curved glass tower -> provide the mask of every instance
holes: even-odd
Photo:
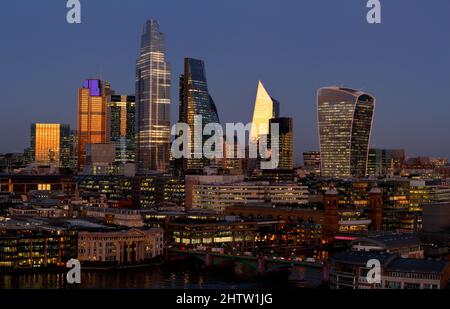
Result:
[[[347,88],[331,87],[326,87],[318,90],[317,97],[318,119],[320,144],[321,158],[321,175],[324,177],[343,178],[356,177],[365,177],[367,173],[367,164],[372,122],[375,105],[375,98],[367,93]]]
[[[202,128],[209,123],[219,123],[219,118],[216,106],[208,90],[204,61],[198,59],[188,58],[184,58],[184,73],[180,78],[180,98],[179,121],[188,124],[192,133],[194,131],[195,116],[202,116]],[[190,159],[184,160],[183,170],[200,170],[209,165],[209,160],[205,159]],[[195,136],[192,134],[190,145],[189,145],[192,158],[195,154],[195,145],[201,146],[210,136]],[[203,154],[196,154],[200,157]],[[197,148],[202,150],[202,147]]]
[[[169,65],[165,59],[164,34],[159,31],[159,26],[158,22],[154,20],[146,21],[141,38],[141,44],[140,55],[136,64],[136,170],[137,174],[142,175],[148,174],[154,172],[165,172],[169,169],[170,133],[170,72]]]

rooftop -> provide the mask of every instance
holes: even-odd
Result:
[[[416,246],[420,246],[422,243],[418,237],[414,235],[408,234],[388,234],[384,235],[379,235],[360,238],[351,243],[350,245],[354,245],[360,243],[367,243],[376,245],[381,247],[387,250],[405,247]]]
[[[450,266],[450,264],[448,261],[436,260],[425,260],[409,259],[399,258],[391,262],[388,266],[388,271],[406,272],[417,273],[425,272],[426,273],[434,273],[438,274],[442,273],[445,268]]]

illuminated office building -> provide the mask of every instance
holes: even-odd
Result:
[[[219,119],[217,109],[211,95],[209,94],[205,70],[205,63],[201,60],[189,58],[185,58],[184,63],[184,73],[180,78],[180,99],[179,122],[188,124],[192,132],[194,132],[195,116],[202,116],[202,128],[209,123],[219,123]],[[190,142],[187,146],[190,150],[190,158],[185,159],[183,165],[183,170],[200,170],[209,165],[209,159],[204,158],[194,158],[194,156],[203,156],[203,153],[196,154],[195,149],[203,150],[203,144],[210,136],[205,135],[201,136],[195,136],[192,133]]]
[[[324,177],[334,177],[338,178],[355,177],[364,177],[367,172],[367,163],[372,121],[375,105],[375,98],[367,93],[347,88],[329,87],[318,89],[317,98],[318,116],[321,159],[321,175]]]
[[[72,130],[70,131],[69,142],[69,149],[70,155],[69,164],[69,168],[75,170],[77,169],[78,159],[78,150],[77,152],[78,146],[78,131],[76,130]]]
[[[0,269],[7,270],[26,270],[50,267],[58,267],[65,266],[67,262],[77,254],[77,232],[62,228],[58,229],[53,227],[37,228],[29,225],[18,228],[19,223],[15,226],[4,225],[0,231]]]
[[[170,70],[168,62],[165,59],[165,46],[164,34],[159,31],[159,25],[157,21],[153,20],[148,20],[144,26],[141,41],[140,55],[136,63],[136,130],[137,146],[136,153],[136,170],[137,174],[144,175],[151,173],[152,171],[165,172],[169,169],[170,145]]]
[[[55,124],[37,123],[31,125],[31,152],[33,157],[33,161],[40,164],[53,164],[59,167],[65,167],[69,166],[70,156],[70,130],[69,125]]]
[[[320,152],[318,151],[306,151],[308,152],[303,152],[303,155],[304,169],[307,174],[314,174],[312,175],[320,176],[320,168],[321,164],[320,157]]]
[[[224,184],[197,184],[193,186],[192,197],[192,205],[194,209],[212,209],[218,211],[222,211],[226,208],[237,204],[252,205],[267,203],[272,205],[298,207],[305,206],[308,202],[308,187],[299,185],[286,183],[272,184],[268,182],[240,182],[242,183]]]
[[[269,120],[273,118],[279,118],[279,102],[271,97],[266,90],[260,80],[258,84],[257,92],[254,109],[251,131],[250,132],[250,142],[257,142],[259,138],[263,135],[267,136],[269,133]]]
[[[107,109],[108,121],[107,120],[108,130],[109,142],[115,144],[116,150],[116,162],[125,163],[135,163],[135,96],[129,96],[111,95],[109,100]]]
[[[279,128],[278,148],[272,144],[271,148],[272,154],[274,151],[278,151],[279,164],[277,169],[292,170],[294,165],[293,154],[293,118],[282,117],[280,118],[274,118],[269,120],[270,124],[278,124]]]
[[[107,119],[106,115],[107,101],[107,97],[111,94],[110,85],[106,82],[96,79],[89,79],[84,81],[83,87],[79,89],[78,94],[78,169],[79,171],[83,170],[86,160],[86,148],[88,144],[107,143],[107,135],[106,131],[107,127]]]
[[[375,176],[379,177],[384,176],[393,176],[395,170],[399,170],[395,166],[395,162],[392,155],[392,150],[386,149],[374,149],[369,149],[368,163],[367,174],[370,176]]]

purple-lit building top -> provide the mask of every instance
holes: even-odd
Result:
[[[83,88],[88,89],[90,89],[90,96],[101,96],[101,81],[97,79],[86,79],[83,84]]]

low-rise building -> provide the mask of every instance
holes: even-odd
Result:
[[[448,261],[401,258],[398,254],[374,251],[354,251],[353,250],[338,253],[332,256],[329,261],[328,269],[330,277],[330,285],[332,289],[445,289],[448,285],[450,277],[450,264]],[[380,267],[378,270],[379,280],[371,281],[376,278],[369,273],[377,270],[372,269],[372,261],[378,261]]]
[[[82,262],[102,262],[114,264],[132,264],[141,263],[162,255],[163,253],[163,230],[158,228],[146,230],[135,229],[115,231],[80,231],[78,234],[78,259]]]
[[[351,249],[355,251],[377,252],[381,252],[397,254],[403,258],[407,258],[420,259],[424,258],[424,252],[421,240],[417,236],[410,234],[386,234],[360,238],[350,243]]]
[[[273,205],[279,205],[300,206],[308,204],[308,187],[294,184],[281,184],[283,183],[271,184],[268,182],[241,182],[243,183],[223,184],[198,184],[194,186],[192,194],[192,208],[215,209],[213,210],[222,211],[226,208],[238,204],[259,204],[267,202]]]
[[[179,221],[169,222],[167,230],[169,239],[172,244],[182,246],[193,248],[200,246],[219,247],[227,246],[250,250],[254,248],[255,238],[258,227],[257,222],[245,222],[215,221],[205,222],[178,220]]]
[[[87,217],[96,218],[104,221],[105,223],[123,226],[132,227],[143,227],[144,225],[143,219],[141,214],[138,210],[126,209],[105,208],[87,207],[83,207],[81,212],[83,216]]]
[[[67,261],[77,257],[77,232],[69,229],[32,224],[25,222],[21,222],[7,221],[0,224],[0,269],[9,270],[14,270],[33,269],[49,267],[65,267]]]

